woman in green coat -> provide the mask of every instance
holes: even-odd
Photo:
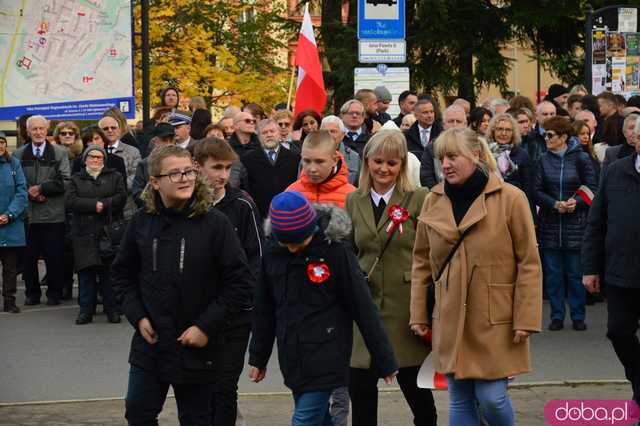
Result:
[[[417,220],[427,193],[427,188],[415,188],[411,185],[407,170],[407,149],[404,135],[398,130],[382,130],[375,134],[365,146],[358,190],[347,196],[346,208],[353,223],[353,243],[362,269],[367,275],[372,296],[379,309],[382,320],[400,366],[397,379],[404,396],[414,415],[414,424],[419,426],[436,425],[437,417],[433,396],[430,390],[417,388],[417,376],[420,366],[429,352],[425,343],[412,333],[409,327],[409,310],[411,283],[412,257]],[[354,328],[354,343],[351,364],[350,394],[353,414],[353,426],[369,426],[377,424],[377,384],[379,377],[371,367],[371,357],[358,330]]]

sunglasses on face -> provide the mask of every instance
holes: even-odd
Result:
[[[554,132],[545,132],[544,135],[545,140],[549,140],[558,135]]]
[[[244,123],[249,124],[255,124],[256,122],[256,120],[254,119],[243,119]]]
[[[58,135],[63,136],[75,136],[75,132],[71,131],[62,131],[58,133],[60,134]]]
[[[288,127],[292,124],[288,122],[281,122],[277,124],[279,125],[277,126],[284,128]]]
[[[116,130],[119,128],[116,126],[106,126],[101,128],[103,129],[101,130],[106,131],[112,130]]]

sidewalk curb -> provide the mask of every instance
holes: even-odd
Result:
[[[622,385],[626,385],[630,383],[626,380],[622,379],[595,379],[591,380],[571,380],[549,381],[526,382],[509,384],[509,388],[516,389],[524,389],[546,387],[568,387],[591,386]],[[42,405],[65,404],[72,404],[98,402],[122,401],[125,397],[106,397],[102,398],[75,399],[65,400],[36,401],[0,403],[0,408],[26,406]],[[273,397],[290,396],[292,392],[286,391],[279,392],[268,392],[238,393],[239,397]],[[400,391],[399,387],[379,388],[379,393],[391,393]],[[168,394],[166,398],[174,398],[174,394]]]

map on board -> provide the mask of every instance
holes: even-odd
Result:
[[[106,108],[117,105],[128,117],[133,117],[135,113],[133,86],[131,0],[0,0],[0,119],[13,119],[24,113],[39,114],[58,119],[91,119],[99,117]]]

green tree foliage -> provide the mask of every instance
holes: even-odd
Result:
[[[160,101],[156,95],[166,86],[177,86],[185,96],[202,95],[217,107],[224,107],[232,103],[251,102],[267,105],[282,101],[286,97],[288,70],[278,65],[277,57],[285,47],[290,33],[284,29],[284,8],[267,0],[239,0],[235,1],[213,0],[150,0],[150,62],[152,106]],[[136,55],[136,61],[138,98],[141,94],[140,55]],[[140,9],[136,8],[137,29],[140,24]]]

